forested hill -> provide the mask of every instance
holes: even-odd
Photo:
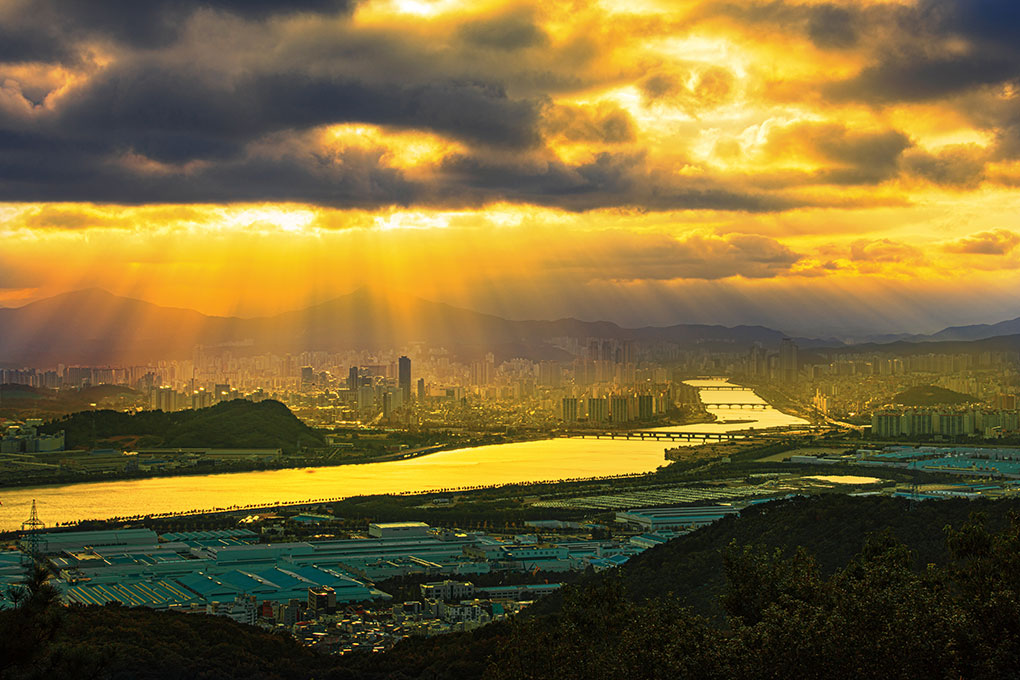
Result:
[[[923,386],[914,386],[894,396],[891,403],[907,406],[916,407],[939,405],[950,405],[979,402],[980,400],[972,396],[937,386],[927,385]]]
[[[1020,524],[1008,516],[1020,507],[1016,501],[939,501],[912,505],[892,499],[828,496],[768,503],[637,556],[622,568],[589,577],[516,621],[487,626],[470,633],[406,640],[389,653],[326,659],[303,651],[293,643],[220,619],[115,607],[44,611],[29,600],[19,609],[0,612],[0,642],[28,652],[10,678],[23,668],[51,677],[162,678],[206,677],[233,678],[457,679],[719,678],[1011,678],[1020,664]],[[975,511],[987,518],[967,519]]]
[[[719,598],[727,588],[722,552],[731,544],[791,552],[800,547],[813,556],[822,574],[830,574],[849,563],[860,550],[869,534],[887,530],[914,553],[914,567],[921,568],[928,564],[945,564],[950,558],[946,543],[946,526],[961,527],[972,513],[984,513],[990,529],[999,530],[1007,526],[1009,512],[1020,512],[1020,500],[972,500],[958,499],[917,503],[913,505],[906,499],[881,497],[853,497],[837,494],[809,497],[797,497],[750,507],[737,516],[728,517],[709,526],[633,557],[621,570],[621,584],[627,597],[635,602],[672,593],[681,603],[706,616],[721,616],[723,612]],[[530,611],[531,615],[553,613],[562,604],[562,597],[556,595],[541,601]],[[607,578],[607,573],[591,579],[596,581]]]
[[[65,430],[67,448],[80,448],[120,444],[139,447],[279,448],[291,453],[299,446],[320,446],[324,444],[322,436],[302,423],[284,404],[273,400],[258,402],[231,400],[208,408],[175,412],[147,411],[131,414],[108,410],[79,412],[47,423],[42,429],[50,433]]]

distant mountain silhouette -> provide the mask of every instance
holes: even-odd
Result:
[[[266,317],[248,318],[207,316],[193,310],[165,307],[91,288],[59,295],[16,308],[0,308],[0,363],[44,365],[60,362],[93,364],[145,362],[154,360],[191,357],[196,344],[211,347],[230,345],[241,351],[268,351],[287,352],[398,347],[414,342],[445,348],[464,358],[491,352],[502,358],[517,356],[535,359],[565,359],[570,356],[552,343],[557,338],[605,338],[621,340],[656,342],[742,351],[755,342],[775,348],[784,334],[766,327],[681,324],[664,327],[624,328],[612,322],[563,319],[552,321],[514,321],[422,299],[363,289],[307,308]],[[803,341],[816,347],[837,344],[825,341]]]
[[[984,324],[950,327],[928,337],[931,341],[980,340],[988,338],[1020,334],[1020,317],[993,324]]]
[[[16,308],[0,309],[0,361],[7,364],[20,362],[42,364],[55,362],[101,364],[117,360],[130,361],[188,356],[196,339],[210,342],[229,337],[234,320],[207,316],[192,310],[157,306],[146,302],[114,295],[102,289],[92,288],[58,295]]]
[[[1020,317],[992,324],[979,324],[948,327],[935,333],[929,334],[914,334],[906,333],[871,335],[865,338],[866,342],[885,344],[899,341],[912,342],[934,342],[982,340],[990,338],[1020,334]]]
[[[880,352],[902,356],[935,353],[952,354],[956,353],[997,352],[1020,352],[1020,334],[989,337],[975,340],[944,340],[940,341],[927,339],[915,341],[900,340],[886,343],[866,343],[853,345],[835,350],[842,354]],[[819,349],[815,353],[825,356],[830,352],[825,349]]]

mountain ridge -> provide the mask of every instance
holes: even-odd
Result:
[[[535,359],[568,360],[572,356],[554,344],[559,339],[605,338],[621,341],[674,343],[683,346],[741,350],[756,343],[774,349],[787,334],[763,325],[682,323],[659,326],[626,327],[612,321],[571,318],[513,320],[422,298],[364,287],[340,296],[281,313],[249,317],[211,315],[182,307],[164,306],[92,287],[63,293],[15,307],[0,307],[0,363],[46,365],[56,363],[106,364],[189,358],[196,346],[249,348],[253,351],[299,352],[307,350],[376,349],[420,342],[445,347],[461,358],[476,358],[490,351],[502,358],[521,357]],[[916,352],[935,342],[958,351],[964,343],[1012,350],[1020,333],[1020,318],[995,323],[950,327],[929,335],[897,334],[874,336],[875,340],[848,345],[834,339],[793,337],[803,349],[825,350]]]
[[[517,356],[536,359],[567,359],[571,356],[551,342],[557,338],[605,338],[623,341],[661,341],[692,345],[749,346],[755,342],[775,347],[786,334],[764,326],[691,324],[626,328],[609,321],[586,321],[574,318],[551,320],[513,320],[411,296],[384,294],[365,288],[300,309],[272,315],[246,318],[207,315],[191,309],[158,305],[138,299],[115,295],[99,287],[64,293],[15,308],[0,308],[0,322],[6,330],[0,339],[0,358],[7,363],[26,362],[42,365],[56,362],[97,364],[191,357],[194,346],[248,345],[256,349],[283,352],[391,347],[420,342],[446,347],[461,356],[475,356],[490,350],[507,358]],[[832,341],[803,341],[832,346]]]

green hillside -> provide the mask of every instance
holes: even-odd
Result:
[[[893,397],[892,403],[905,406],[918,407],[941,405],[952,405],[970,403],[978,401],[975,397],[937,386],[926,385],[911,387]]]
[[[42,430],[49,432],[65,430],[68,448],[88,447],[123,438],[135,438],[138,446],[167,447],[256,448],[280,448],[287,452],[294,452],[298,446],[323,446],[323,437],[302,423],[283,403],[271,400],[256,402],[233,400],[202,409],[175,412],[147,411],[131,414],[108,410],[79,412],[47,423]]]

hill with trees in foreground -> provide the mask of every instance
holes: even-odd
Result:
[[[0,677],[133,678],[457,679],[560,678],[570,679],[657,678],[1010,678],[1020,666],[1020,505],[1014,501],[943,501],[912,504],[894,499],[824,496],[767,503],[641,554],[617,570],[589,576],[516,620],[494,624],[468,633],[403,641],[389,653],[319,657],[286,638],[218,618],[120,607],[65,608],[56,606],[44,578],[32,578],[17,608],[0,613]]]
[[[952,405],[977,402],[979,400],[973,396],[933,385],[911,387],[893,397],[892,403],[910,407],[919,407],[939,405]]]
[[[162,447],[173,448],[196,447],[225,448],[280,448],[289,453],[299,446],[324,446],[322,436],[304,424],[282,403],[272,400],[254,402],[237,399],[201,409],[174,412],[146,411],[131,414],[108,410],[86,411],[73,414],[47,423],[41,430],[48,433],[65,430],[66,448],[82,448],[99,445],[112,440],[131,439],[137,447]]]

